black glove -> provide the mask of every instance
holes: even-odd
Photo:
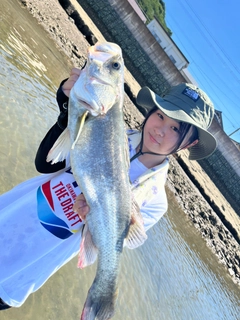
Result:
[[[62,81],[58,89],[56,94],[56,98],[59,108],[60,112],[57,122],[59,127],[63,130],[67,127],[68,119],[68,103],[69,99],[64,93],[62,89],[62,86],[67,79],[66,79]]]
[[[59,115],[57,121],[59,127],[63,130],[67,127],[68,119],[68,102],[64,102],[62,106],[62,110]]]

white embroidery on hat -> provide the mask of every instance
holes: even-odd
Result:
[[[202,128],[206,129],[208,127],[205,117],[205,111],[200,109],[197,105],[195,108],[191,110],[191,114],[190,112],[192,118],[196,121],[202,126]]]
[[[183,92],[181,93],[187,96],[192,99],[192,100],[196,102],[198,100],[199,96],[199,94],[194,90],[190,88],[185,88]]]

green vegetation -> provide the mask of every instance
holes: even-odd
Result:
[[[148,23],[155,18],[160,22],[162,26],[168,34],[170,36],[172,35],[172,31],[167,27],[165,20],[165,5],[164,1],[160,0],[137,0],[138,3],[141,8],[144,12],[147,18],[147,23]]]

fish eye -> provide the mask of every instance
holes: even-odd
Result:
[[[112,65],[113,69],[118,70],[119,70],[121,66],[120,63],[116,62],[113,62]]]

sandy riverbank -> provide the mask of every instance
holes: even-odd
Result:
[[[197,230],[201,233],[207,244],[218,257],[220,262],[225,265],[234,282],[240,284],[240,251],[239,247],[240,231],[240,218],[209,178],[196,161],[189,162],[187,158],[187,151],[179,157],[171,157],[171,166],[167,186],[168,192],[173,192],[177,198],[186,215],[193,223]],[[85,37],[78,29],[74,21],[61,6],[57,0],[52,0],[50,6],[48,0],[19,0],[45,29],[58,47],[68,59],[69,69],[73,66],[80,67],[83,65],[86,55],[86,50],[89,44]],[[79,5],[76,0],[71,0],[72,5],[71,10],[76,9],[77,14],[82,18],[84,34],[91,32],[99,40],[103,40],[104,38],[90,18]],[[130,127],[134,127],[138,124],[142,122],[143,117],[131,101],[126,94],[124,106],[126,124]],[[127,70],[125,80],[135,96],[140,86]]]

